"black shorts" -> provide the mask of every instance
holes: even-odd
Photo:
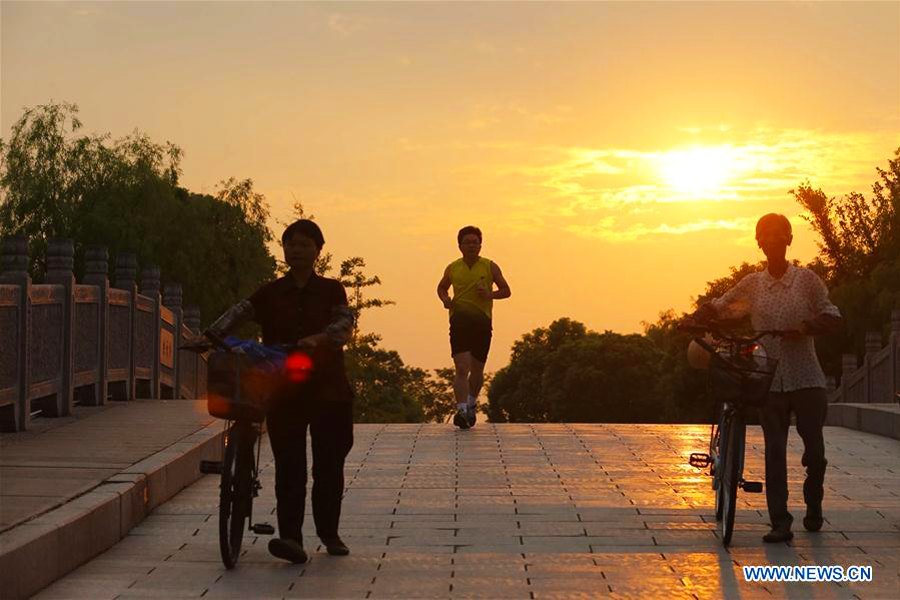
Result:
[[[485,316],[462,314],[457,313],[450,318],[450,332],[451,354],[455,355],[464,352],[470,352],[474,358],[483,363],[486,362],[490,346],[492,334],[492,320]]]

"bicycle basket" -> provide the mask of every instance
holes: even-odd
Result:
[[[230,420],[247,420],[258,423],[264,421],[266,404],[278,385],[280,380],[277,375],[256,368],[258,360],[241,353],[218,352],[210,355],[208,369],[207,403],[209,415],[219,418]]]
[[[713,360],[710,366],[709,375],[710,386],[713,394],[720,401],[747,406],[760,407],[765,404],[778,363],[776,359],[753,355],[737,356],[718,354],[719,360]]]

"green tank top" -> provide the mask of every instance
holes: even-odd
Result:
[[[493,291],[493,283],[491,269],[491,260],[481,257],[470,268],[461,257],[449,265],[451,283],[453,290],[453,297],[450,312],[451,317],[457,314],[467,314],[483,315],[491,320],[492,298],[482,299],[478,294],[479,285],[489,291]]]

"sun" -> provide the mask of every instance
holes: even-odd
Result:
[[[678,193],[695,196],[707,196],[718,192],[730,177],[734,162],[733,149],[728,146],[718,146],[714,147],[695,147],[670,151],[660,157],[659,171],[664,181]]]

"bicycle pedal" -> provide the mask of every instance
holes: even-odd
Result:
[[[265,523],[258,523],[251,526],[251,530],[255,533],[259,535],[274,535],[275,529],[271,524]]]
[[[213,461],[201,460],[199,468],[200,472],[206,474],[221,474],[223,466],[221,461]]]
[[[711,465],[711,459],[709,455],[705,453],[691,453],[689,461],[690,465],[699,468],[705,468]]]
[[[751,493],[761,493],[763,490],[763,483],[754,481],[744,481],[741,486],[744,492]]]

